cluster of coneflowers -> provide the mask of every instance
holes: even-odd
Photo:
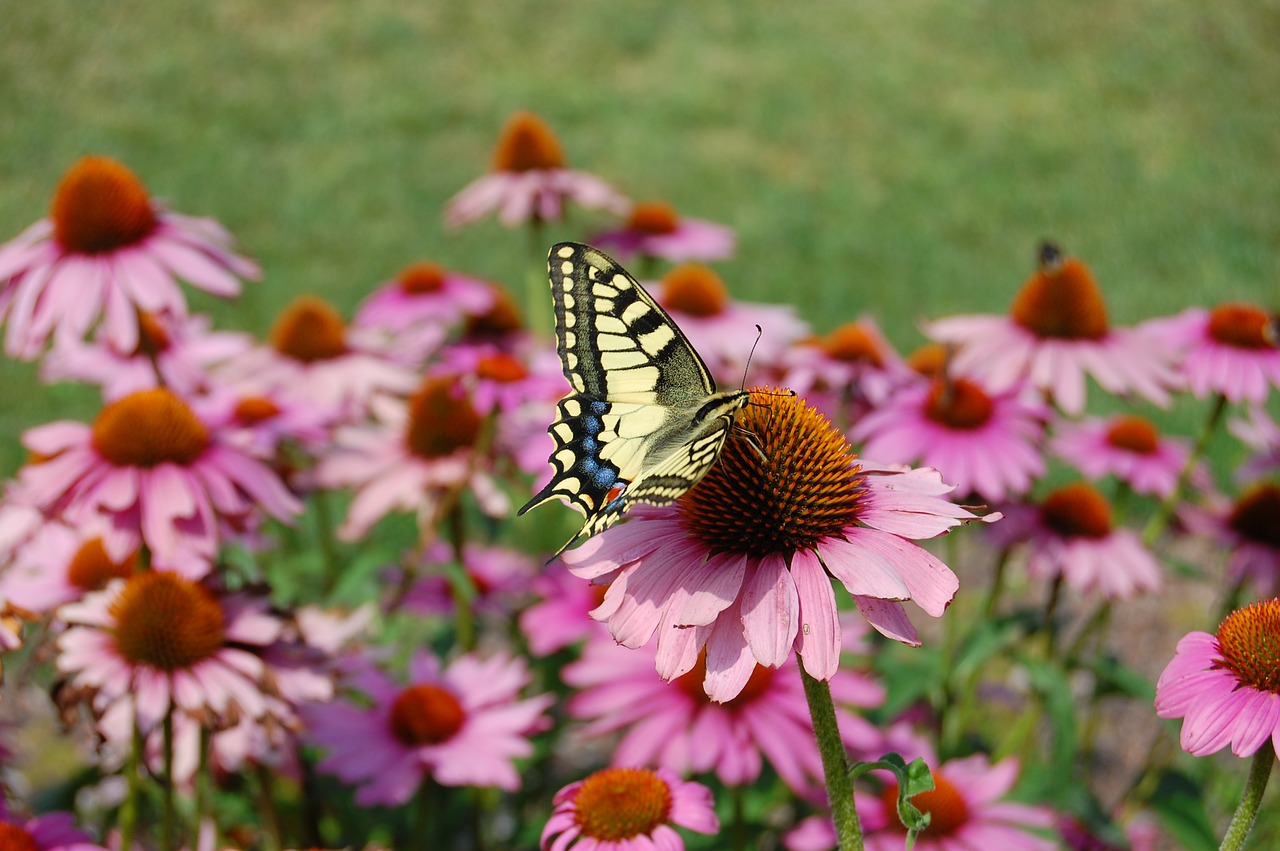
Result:
[[[8,356],[39,361],[42,378],[98,386],[103,402],[92,423],[50,422],[21,435],[29,455],[0,500],[0,634],[9,720],[0,803],[0,847],[544,847],[555,851],[700,847],[872,848],[1013,849],[1154,847],[1161,773],[1174,770],[1157,716],[1182,719],[1181,746],[1198,757],[1226,748],[1255,762],[1228,840],[1248,833],[1280,735],[1280,430],[1265,407],[1280,383],[1276,321],[1259,306],[1234,302],[1123,328],[1111,324],[1100,287],[1083,261],[1046,242],[1006,315],[958,316],[927,323],[928,344],[903,358],[865,316],[817,336],[787,307],[736,302],[708,263],[733,255],[733,232],[656,203],[633,203],[601,178],[567,168],[558,140],[536,116],[518,113],[503,130],[491,171],[449,202],[445,221],[459,227],[496,212],[503,225],[566,229],[568,204],[619,220],[605,231],[574,233],[639,272],[725,387],[742,380],[752,325],[764,330],[748,368],[753,393],[719,462],[675,507],[645,508],[545,565],[569,525],[512,513],[546,478],[553,404],[568,390],[548,327],[529,327],[504,288],[427,262],[412,263],[367,295],[350,320],[319,296],[297,298],[259,341],[189,312],[181,283],[230,299],[261,273],[218,224],[169,211],[124,164],[94,155],[75,163],[55,190],[50,215],[0,248],[0,314]],[[1122,795],[1109,801],[1091,784],[1089,737],[1067,741],[1069,775],[1037,783],[1028,767],[1065,735],[1050,703],[1085,672],[1096,687],[1074,710],[1082,727],[1095,725],[1113,608],[1162,593],[1173,551],[1217,594],[1192,616],[1218,631],[1187,634],[1147,702],[1153,747]],[[61,796],[76,812],[39,811],[22,773],[35,760],[22,729],[42,717],[66,731]],[[980,519],[968,557],[992,564],[972,589],[921,542]],[[1179,393],[1206,400],[1209,421],[1195,443],[1161,433],[1157,411]],[[1224,427],[1248,457],[1223,461],[1209,454]],[[1101,390],[1119,414],[1088,416],[1085,395]],[[922,632],[941,648],[921,676]],[[932,628],[960,593],[977,600]]]

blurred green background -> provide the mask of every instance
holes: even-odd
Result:
[[[0,240],[44,215],[59,176],[83,153],[119,157],[177,211],[218,217],[266,271],[235,305],[215,308],[220,324],[263,332],[280,305],[302,290],[321,292],[345,310],[410,260],[431,259],[523,290],[531,255],[526,235],[488,222],[450,233],[441,224],[443,202],[487,168],[496,133],[512,110],[531,108],[557,130],[572,166],[598,173],[635,198],[671,200],[683,213],[727,223],[738,231],[739,251],[719,269],[739,298],[790,302],[821,331],[866,311],[877,316],[900,348],[915,347],[917,320],[949,313],[1002,311],[1032,265],[1036,241],[1051,236],[1092,265],[1119,324],[1199,304],[1243,297],[1277,307],[1277,250],[1280,233],[1280,107],[1280,5],[1273,0],[967,3],[934,0],[789,5],[756,0],[719,4],[538,2],[113,2],[0,0]],[[3,364],[5,435],[14,435],[75,391],[37,391],[30,365]]]

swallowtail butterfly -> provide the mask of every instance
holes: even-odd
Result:
[[[549,251],[549,276],[555,312],[558,354],[572,391],[557,404],[558,416],[548,429],[556,445],[549,460],[555,472],[547,485],[519,510],[519,515],[557,496],[586,516],[584,527],[557,552],[614,524],[633,504],[670,505],[697,483],[719,457],[737,412],[749,402],[748,391],[717,391],[707,367],[671,318],[625,269],[603,253],[582,243],[559,243]]]

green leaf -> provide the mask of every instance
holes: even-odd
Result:
[[[1053,734],[1053,745],[1050,759],[1055,770],[1063,778],[1072,776],[1077,753],[1076,732],[1076,706],[1067,675],[1055,664],[1025,656],[1019,660],[1028,674],[1031,684],[1041,696]]]
[[[1150,806],[1157,814],[1165,830],[1177,839],[1187,851],[1211,851],[1219,845],[1204,805],[1203,789],[1184,774],[1177,771],[1169,771],[1161,775],[1156,791],[1150,802]]]
[[[909,764],[897,753],[887,753],[880,760],[854,763],[850,769],[851,779],[856,779],[869,771],[877,769],[890,771],[894,774],[898,787],[897,811],[899,819],[908,831],[906,846],[908,851],[912,848],[917,834],[928,826],[932,817],[911,803],[909,799],[921,793],[934,789],[935,785],[928,767],[920,757]]]

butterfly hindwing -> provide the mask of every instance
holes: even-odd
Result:
[[[573,391],[558,404],[558,416],[548,430],[556,445],[551,457],[553,478],[519,513],[558,496],[587,515],[585,524],[575,539],[601,531],[619,520],[629,506],[638,502],[661,505],[673,502],[694,485],[717,460],[736,413],[750,398],[744,391],[716,392],[712,376],[685,336],[656,301],[617,263],[589,246],[565,242],[553,247],[549,256],[549,274],[555,310],[558,352]]]

